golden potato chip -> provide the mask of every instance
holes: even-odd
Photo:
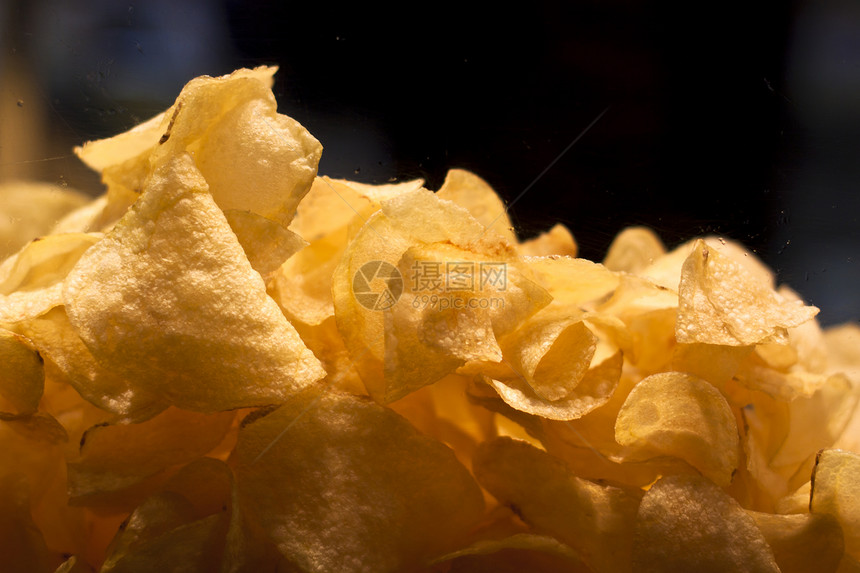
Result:
[[[332,288],[338,327],[370,394],[377,400],[387,403],[440,379],[470,359],[485,357],[496,359],[500,358],[496,337],[513,330],[519,322],[549,302],[546,292],[530,279],[528,269],[521,265],[510,246],[495,235],[484,235],[482,225],[464,209],[423,189],[382,202],[382,209],[368,219],[348,248],[334,275]]]
[[[226,210],[224,214],[231,228],[235,232],[252,267],[266,279],[288,259],[308,244],[299,236],[278,223],[249,211]]]
[[[571,547],[588,567],[596,571],[630,571],[630,563],[633,521],[639,501],[635,494],[615,487],[601,485],[578,478],[569,472],[563,462],[528,444],[507,438],[498,438],[481,444],[474,459],[474,472],[478,482],[503,504],[508,506],[537,531],[548,534]]]
[[[235,471],[241,501],[250,519],[257,521],[274,541],[284,556],[303,571],[371,571],[375,572],[408,570],[452,548],[483,514],[483,499],[476,483],[447,447],[419,432],[400,416],[370,401],[339,393],[305,394],[292,399],[273,412],[248,422],[240,432],[238,444],[230,461]]]
[[[450,169],[447,173],[444,181],[436,194],[440,199],[451,201],[468,210],[471,215],[487,230],[499,235],[511,245],[517,245],[517,238],[503,202],[487,182],[474,173],[461,169]]]
[[[517,410],[531,414],[538,415],[550,420],[571,420],[579,418],[606,403],[616,388],[620,378],[623,360],[619,351],[612,357],[594,366],[585,372],[574,388],[559,399],[549,400],[537,394],[533,385],[526,380],[515,378],[503,380],[489,380],[490,384],[507,404]]]
[[[87,202],[87,197],[75,191],[49,183],[29,182],[4,182],[0,187],[0,211],[3,215],[0,219],[0,261],[15,253],[28,242],[47,233],[63,216]]]
[[[812,513],[830,514],[838,520],[844,535],[845,551],[855,559],[860,559],[860,454],[841,450],[826,449],[821,451],[818,455],[812,477],[810,507]]]
[[[277,402],[322,377],[324,371],[266,292],[261,276],[252,269],[221,211],[215,206],[204,182],[188,156],[182,156],[158,169],[138,202],[110,233],[83,256],[65,281],[64,294],[69,321],[101,365],[147,391],[159,393],[178,407],[203,411],[212,411]]]
[[[738,465],[739,436],[735,418],[725,398],[710,384],[692,375],[674,372],[651,375],[640,381],[631,391],[619,412],[615,427],[615,437],[619,444],[629,447],[640,460],[663,455],[671,455],[685,460],[719,485],[725,486],[729,484]]]
[[[9,325],[38,316],[62,304],[62,281],[87,249],[100,240],[103,235],[96,233],[83,234],[51,235],[30,242],[16,254],[9,258],[0,265],[0,323]]]
[[[106,369],[99,364],[70,325],[64,306],[59,306],[36,318],[16,324],[16,331],[30,339],[46,362],[46,373],[53,373],[56,382],[68,383],[86,400],[104,410],[121,416],[126,420],[143,420],[151,417],[170,405],[161,396],[132,383],[127,379]]]
[[[838,522],[834,517],[824,514],[815,514],[779,515],[757,512],[748,512],[755,522],[774,554],[775,559],[781,573],[806,573],[812,571],[824,573],[836,572],[844,553],[843,533]]]
[[[71,556],[58,567],[53,573],[95,573],[94,569],[85,563],[84,559],[79,559],[78,556]]]
[[[615,238],[610,246],[603,263],[607,268],[613,271],[621,271],[636,274],[647,267],[667,252],[664,245],[653,231],[645,227],[628,227],[620,232]]]
[[[762,572],[779,572],[773,553],[755,522],[736,501],[709,480],[700,476],[667,476],[656,482],[645,494],[641,501],[636,519],[632,550],[633,570],[638,573],[691,571],[721,573],[729,571]]]
[[[603,265],[583,259],[575,259],[567,257],[549,256],[551,257],[524,257],[524,261],[535,275],[537,282],[549,292],[556,303],[563,306],[583,306],[590,302],[596,301],[613,292],[618,286],[620,279],[618,274],[607,269]]]
[[[576,257],[578,253],[578,246],[572,234],[564,224],[557,223],[549,230],[533,238],[520,243],[518,249],[521,255],[526,256],[555,256]]]
[[[818,312],[817,308],[803,305],[797,301],[788,301],[728,257],[706,245],[703,240],[698,240],[689,256],[684,263],[679,290],[679,306],[676,337],[680,343],[703,343],[736,346],[783,340],[789,327],[795,327],[813,318]]]
[[[69,462],[69,491],[73,502],[79,505],[98,504],[104,496],[106,503],[128,503],[131,499],[120,500],[120,495],[107,495],[127,489],[166,469],[188,462],[205,454],[219,443],[230,427],[234,416],[234,412],[221,412],[214,414],[202,414],[169,408],[150,420],[135,424],[101,424],[89,429],[81,438],[80,457]],[[177,441],[176,436],[182,436],[182,441]]]
[[[3,366],[0,372],[0,413],[8,413],[20,415],[31,414],[37,410],[44,386],[44,371],[43,360],[39,354],[25,338],[0,328],[0,362]]]

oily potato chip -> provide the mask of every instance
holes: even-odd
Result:
[[[711,481],[701,476],[668,476],[659,480],[645,493],[638,510],[632,549],[633,569],[641,573],[690,571],[721,573],[728,571],[767,572],[776,573],[780,571],[770,547],[753,519],[743,510],[739,504]]]
[[[200,175],[187,155],[164,165],[154,174],[141,198],[106,237],[84,255],[64,282],[64,300],[71,325],[104,368],[149,391],[158,393],[177,406],[206,412],[276,402],[323,377],[322,368],[266,292],[261,277],[252,268],[221,211],[214,204]],[[185,232],[190,225],[196,232]]]
[[[301,570],[334,573],[341,571],[403,571],[450,550],[479,519],[483,511],[483,500],[477,484],[446,446],[417,432],[404,418],[368,400],[338,393],[315,395],[307,392],[291,400],[273,412],[248,422],[239,433],[239,440],[230,463],[235,472],[242,506],[267,532],[284,556]]]
[[[614,487],[597,484],[574,476],[561,461],[527,443],[507,438],[499,438],[481,444],[473,462],[475,475],[479,483],[503,504],[509,506],[527,523],[538,531],[552,536],[574,549],[585,564],[595,571],[629,572],[633,521],[639,501],[636,494]]]
[[[828,573],[836,572],[844,553],[844,543],[842,530],[838,522],[833,516],[825,514],[810,514],[780,515],[750,511],[749,514],[754,520],[774,554],[774,558],[782,573],[804,573],[812,571]]]
[[[615,437],[619,444],[629,447],[641,458],[671,455],[685,460],[719,485],[727,486],[738,466],[739,435],[735,418],[725,398],[710,384],[692,375],[674,372],[651,375],[639,382],[630,393],[619,412],[615,427]]]
[[[805,306],[800,302],[787,300],[732,259],[698,240],[684,263],[679,289],[679,305],[676,338],[681,343],[703,343],[736,346],[783,340],[787,336],[786,329],[797,326],[813,318],[818,312],[817,307]]]
[[[825,449],[820,452],[817,458],[812,478],[810,505],[811,512],[833,515],[841,525],[844,536],[845,550],[852,558],[860,560],[860,454],[841,450]]]

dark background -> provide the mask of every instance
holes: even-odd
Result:
[[[724,2],[684,7],[654,0],[579,0],[517,4],[516,9],[441,2],[390,11],[362,4],[214,1],[6,1],[2,5],[0,178],[35,177],[98,192],[100,183],[68,153],[74,144],[120,132],[168,107],[185,82],[199,74],[220,75],[242,66],[279,64],[275,91],[281,111],[298,119],[325,145],[320,173],[377,183],[420,176],[435,190],[450,166],[471,169],[489,181],[506,200],[521,236],[530,236],[561,220],[574,232],[584,257],[600,261],[614,235],[626,225],[643,224],[654,228],[670,247],[697,234],[719,233],[744,242],[777,270],[778,276],[820,307],[825,324],[860,318],[858,212],[860,208],[860,3],[850,0]]]

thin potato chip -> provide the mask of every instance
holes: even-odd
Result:
[[[526,443],[506,438],[498,438],[480,445],[474,460],[474,472],[480,484],[538,531],[547,533],[574,549],[582,560],[594,571],[629,572],[633,520],[639,501],[635,494],[618,488],[593,483],[573,476],[561,461]]]
[[[0,362],[3,366],[0,372],[0,413],[4,412],[20,415],[32,414],[36,412],[44,387],[44,366],[43,360],[39,354],[25,338],[0,328]]]
[[[779,573],[772,551],[752,517],[746,514],[738,503],[710,481],[700,476],[669,476],[661,479],[648,490],[641,502],[636,520],[633,548],[633,568],[637,573],[694,571],[702,573],[723,573],[729,571],[762,572]]]
[[[696,377],[684,373],[669,372],[650,376],[639,382],[629,394],[618,415],[615,426],[615,437],[619,444],[631,448],[640,459],[662,455],[672,455],[685,460],[719,485],[725,486],[729,484],[738,465],[739,436],[735,418],[725,398],[710,384]]]
[[[817,457],[812,479],[810,503],[810,510],[814,513],[830,514],[838,520],[844,534],[845,551],[856,559],[860,559],[860,454],[839,450],[822,450]]]
[[[753,518],[773,552],[781,573],[806,573],[813,571],[824,573],[836,572],[844,553],[843,533],[838,521],[830,515],[820,514],[778,515],[758,512],[748,512]]]
[[[621,271],[635,274],[646,268],[666,252],[664,245],[653,231],[645,227],[628,227],[619,233],[613,241],[603,262],[608,269],[615,271]]]
[[[684,263],[679,290],[679,307],[676,337],[680,343],[703,343],[734,346],[740,346],[785,339],[787,328],[797,326],[813,318],[818,312],[817,307],[803,306],[800,302],[787,300],[749,273],[738,263],[706,245],[703,240],[698,240],[689,256]]]
[[[517,243],[516,235],[504,204],[489,184],[474,173],[461,169],[451,169],[447,172],[445,180],[437,192],[439,198],[451,201],[468,210],[473,217],[477,220],[488,230],[497,234],[512,245]]]
[[[204,182],[188,156],[181,156],[157,170],[141,198],[107,236],[82,257],[65,282],[64,297],[71,324],[102,365],[146,390],[159,393],[177,406],[202,411],[212,411],[277,402],[322,377],[324,371],[266,292],[260,276],[252,269],[221,211],[215,206]],[[196,230],[191,235],[186,232],[189,225]]]
[[[0,261],[15,253],[28,242],[49,232],[59,219],[68,213],[86,203],[87,196],[69,189],[48,183],[26,182],[4,182],[0,187],[0,227]]]
[[[567,227],[560,223],[556,223],[550,230],[520,244],[519,249],[520,254],[526,256],[555,256],[576,257],[578,253],[578,246],[572,234]]]
[[[241,431],[231,464],[235,470],[241,500],[250,517],[259,522],[286,557],[304,571],[335,573],[339,571],[404,571],[451,549],[483,513],[483,499],[475,481],[447,447],[417,431],[402,417],[368,400],[335,393],[314,396],[308,393],[294,398],[271,413],[248,422]]]

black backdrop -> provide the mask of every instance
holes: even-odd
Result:
[[[654,228],[669,246],[698,234],[719,233],[743,241],[779,271],[779,276],[824,309],[825,323],[860,317],[856,254],[858,200],[854,181],[860,181],[855,152],[860,148],[860,112],[856,103],[839,104],[855,95],[848,80],[843,94],[837,80],[860,71],[860,17],[847,0],[826,0],[813,13],[803,2],[735,1],[685,6],[654,0],[582,0],[518,3],[515,8],[444,1],[385,10],[360,3],[198,2],[7,2],[4,48],[9,58],[26,58],[38,72],[37,81],[51,101],[52,140],[66,146],[122,130],[166,107],[186,80],[200,73],[221,74],[240,66],[279,64],[275,89],[281,110],[302,122],[325,146],[320,172],[372,183],[421,176],[437,188],[449,167],[469,168],[488,180],[511,206],[511,215],[521,234],[528,237],[561,220],[574,231],[583,256],[600,261],[613,236],[626,225],[643,224]],[[842,44],[811,51],[833,35],[825,24],[841,23]],[[75,167],[45,166],[48,177],[72,177]],[[826,76],[829,64],[842,67],[843,76]],[[830,85],[834,100],[818,97]],[[82,177],[81,187],[96,184]]]

